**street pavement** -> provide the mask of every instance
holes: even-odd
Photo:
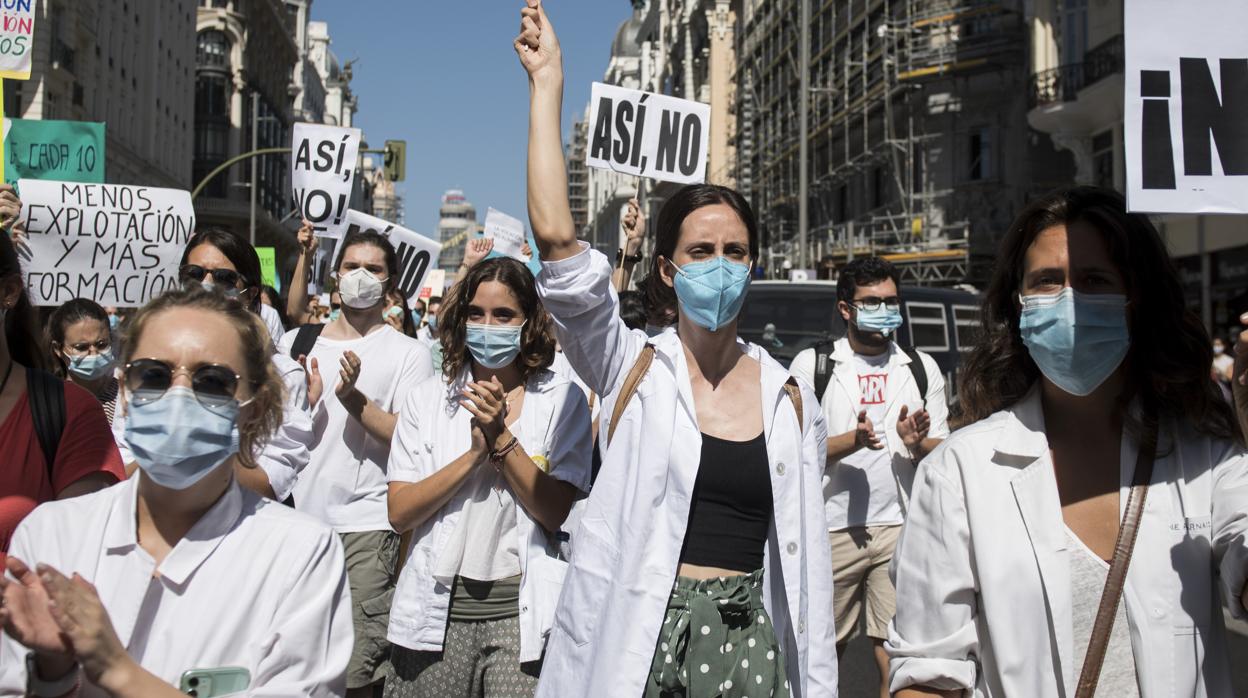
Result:
[[[870,642],[862,635],[849,643],[840,665],[840,698],[879,698],[878,673],[871,655]],[[1248,696],[1248,630],[1248,623],[1234,620],[1227,614],[1226,621],[1228,630],[1230,660],[1235,696]]]

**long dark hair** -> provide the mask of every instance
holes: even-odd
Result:
[[[247,298],[250,310],[258,312],[259,300],[259,291],[262,284],[262,273],[258,255],[253,246],[239,236],[221,228],[208,228],[196,232],[186,244],[179,266],[188,264],[189,255],[196,248],[202,245],[209,245],[220,251],[231,263],[242,278],[245,287],[248,291]]]
[[[106,328],[110,327],[107,312],[97,302],[83,298],[75,298],[55,309],[48,318],[46,329],[50,358],[50,362],[54,367],[58,376],[64,379],[68,374],[68,367],[62,355],[64,348],[66,330],[71,326],[83,320],[94,320],[100,322]]]
[[[1210,337],[1198,317],[1186,307],[1180,277],[1158,232],[1146,216],[1127,213],[1123,195],[1109,189],[1082,186],[1059,190],[1035,201],[1020,214],[1003,238],[995,270],[982,304],[983,335],[962,370],[960,389],[961,424],[970,424],[1014,404],[1024,397],[1041,374],[1021,339],[1019,298],[1026,252],[1041,232],[1054,226],[1083,222],[1099,232],[1126,287],[1131,345],[1124,364],[1126,388],[1120,398],[1121,409],[1135,399],[1158,416],[1177,418],[1214,437],[1242,439],[1235,416],[1209,375],[1213,357]],[[1126,413],[1127,427],[1138,435],[1141,426]]]
[[[50,366],[36,312],[30,302],[23,284],[23,288],[14,307],[6,311],[4,319],[4,332],[11,360],[27,367],[49,370]],[[14,243],[7,232],[0,230],[0,279],[14,275],[21,279],[21,267]]]
[[[454,285],[443,300],[439,314],[439,338],[443,348],[443,372],[448,381],[454,380],[472,360],[466,345],[466,326],[469,307],[481,283],[488,281],[497,281],[506,285],[518,301],[527,321],[522,332],[520,353],[516,360],[525,381],[536,373],[549,367],[554,362],[555,342],[549,318],[540,301],[531,272],[520,262],[512,258],[500,257],[483,261],[472,267],[461,281]]]
[[[751,260],[757,261],[759,257],[760,241],[756,217],[748,201],[735,190],[718,185],[696,184],[686,186],[677,191],[662,207],[657,220],[655,246],[649,274],[644,282],[643,290],[651,317],[663,326],[672,324],[676,318],[677,299],[673,288],[665,283],[660,272],[660,257],[670,261],[678,244],[682,225],[687,217],[695,211],[704,207],[721,204],[731,207],[738,215],[747,228]]]

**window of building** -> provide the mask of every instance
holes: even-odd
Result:
[[[945,306],[939,303],[905,302],[912,343],[914,347],[921,350],[931,352],[939,352],[948,351],[950,347],[946,319]]]
[[[1114,132],[1112,128],[1092,136],[1092,152],[1094,176],[1094,183],[1098,186],[1114,188],[1114,165],[1115,161],[1114,144]]]
[[[1061,64],[1074,64],[1082,62],[1087,49],[1088,22],[1087,9],[1087,0],[1060,0],[1060,11],[1058,19],[1058,29],[1061,51],[1060,60]]]
[[[991,179],[996,176],[994,139],[991,129],[984,127],[971,130],[968,140],[968,149],[969,165],[967,176],[969,180],[976,181]]]
[[[230,42],[225,33],[217,30],[207,30],[199,33],[197,40],[197,63],[200,68],[227,68],[229,59]]]
[[[955,331],[958,351],[965,353],[972,351],[978,342],[981,334],[980,313],[979,308],[972,306],[952,306],[955,325]]]

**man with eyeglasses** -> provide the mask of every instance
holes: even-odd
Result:
[[[837,310],[848,326],[847,337],[799,352],[791,366],[792,374],[815,385],[828,426],[827,467],[823,481],[834,576],[834,608],[838,653],[856,633],[864,617],[881,678],[881,696],[888,696],[888,659],[882,646],[897,603],[888,570],[904,518],[916,464],[948,435],[944,377],[935,361],[928,354],[901,347],[891,338],[902,322],[898,272],[890,262],[877,256],[854,259],[840,271],[837,287]]]

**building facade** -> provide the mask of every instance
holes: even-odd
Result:
[[[1031,59],[1028,121],[1034,129],[1051,135],[1055,144],[1069,152],[1077,166],[1076,181],[1125,190],[1124,111],[1124,77],[1123,0],[1036,0],[1030,3],[1027,18]],[[1239,324],[1238,317],[1248,310],[1248,220],[1244,216],[1168,214],[1154,218],[1184,276],[1187,298],[1211,331],[1224,335]]]
[[[34,36],[31,79],[27,81],[6,80],[4,84],[5,114],[26,119],[95,121],[106,123],[105,176],[108,182],[189,189],[192,185],[192,130],[194,122],[195,51],[194,47],[196,0],[131,0],[122,8],[103,0],[46,0],[36,3],[36,29]]]
[[[454,274],[463,260],[467,241],[481,233],[484,228],[478,223],[475,206],[467,200],[463,190],[448,190],[442,197],[437,230],[437,238],[443,246],[438,260],[438,267],[448,272],[448,277]]]

